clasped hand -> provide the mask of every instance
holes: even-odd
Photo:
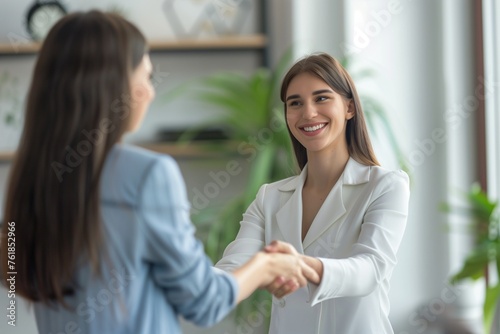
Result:
[[[263,287],[276,297],[281,298],[289,294],[306,285],[308,281],[317,285],[321,281],[322,269],[322,263],[319,270],[317,265],[312,267],[311,258],[298,253],[292,245],[281,241],[274,241],[270,244],[264,247],[264,251],[271,256],[276,257],[280,268],[280,272],[271,283]]]

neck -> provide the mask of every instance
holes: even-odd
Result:
[[[307,177],[305,186],[318,189],[331,189],[343,173],[345,167],[349,159],[349,154],[346,147],[345,149],[326,152],[308,152],[308,164]]]

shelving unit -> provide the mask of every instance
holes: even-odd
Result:
[[[264,53],[267,46],[267,40],[265,34],[256,34],[252,35],[228,36],[208,39],[204,39],[157,41],[150,43],[150,51],[152,52],[213,51],[242,50],[240,51],[256,50]],[[199,142],[182,145],[171,143],[158,143],[140,144],[137,145],[158,152],[170,155],[176,158],[190,159],[219,157],[224,154],[210,149],[212,143],[208,142]],[[7,44],[0,44],[0,56],[36,55],[41,45],[38,43],[27,43],[14,46]],[[15,152],[0,152],[0,163],[8,163],[12,161]],[[225,143],[229,146],[233,145],[236,152],[236,146],[232,143]],[[264,56],[262,63],[266,64]]]
[[[261,34],[255,34],[253,35],[225,36],[213,38],[174,40],[160,41],[150,41],[150,52],[156,52],[181,51],[232,50],[247,50],[251,49],[262,50],[267,46],[267,41],[265,35]],[[34,55],[40,50],[41,43],[26,43],[14,44],[0,44],[0,56],[27,55]]]
[[[188,53],[195,52],[255,52],[259,54],[260,60],[260,66],[269,66],[268,51],[269,43],[267,35],[267,5],[265,0],[259,0],[259,15],[261,16],[260,29],[260,33],[241,35],[226,35],[209,38],[177,39],[157,41],[150,41],[149,45],[151,53],[155,53],[184,52]],[[209,149],[211,143],[205,142],[198,142],[185,145],[178,145],[175,143],[158,143],[138,144],[141,146],[151,150],[171,155],[177,158],[187,158],[191,159],[202,158],[209,158],[223,155],[223,153]],[[26,41],[18,41],[11,43],[0,43],[0,58],[5,57],[16,57],[20,56],[31,57],[36,56],[41,47],[41,43],[30,42]],[[8,163],[12,161],[15,152],[5,152],[0,151],[0,163]],[[228,145],[234,145],[234,143],[224,143]]]

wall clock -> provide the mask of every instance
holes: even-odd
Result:
[[[29,9],[26,16],[26,24],[28,32],[34,41],[42,41],[45,37],[55,22],[56,22],[67,13],[65,7],[58,1],[49,1],[37,0]]]

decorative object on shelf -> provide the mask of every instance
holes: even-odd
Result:
[[[489,329],[496,328],[498,334],[500,298],[500,281],[491,281],[491,277],[500,277],[500,227],[499,204],[488,197],[478,184],[473,184],[469,192],[463,195],[467,203],[460,205],[452,205],[448,203],[441,204],[440,209],[450,214],[459,214],[464,215],[470,219],[471,223],[469,227],[475,238],[475,248],[471,250],[464,262],[459,272],[454,274],[451,278],[451,283],[456,283],[466,279],[476,280],[480,278],[484,277],[486,282],[486,296],[483,307],[483,317],[485,333],[494,333]],[[490,270],[496,266],[497,273],[491,273]]]
[[[66,8],[57,0],[46,1],[40,0],[36,0],[34,4],[29,9],[26,16],[26,24],[27,30],[31,37],[35,41],[42,41],[45,37],[52,26],[56,22],[67,13]]]
[[[129,11],[126,8],[126,7],[120,4],[111,4],[107,7],[106,11],[117,14],[125,18],[130,19]]]
[[[4,71],[4,72],[0,74],[0,113],[1,121],[8,126],[16,126],[20,125],[21,121],[21,100],[18,89],[18,79],[10,75],[10,73]]]
[[[179,38],[191,38],[200,37],[206,35],[210,36],[239,34],[240,33],[252,7],[252,0],[165,0],[164,5],[164,12],[167,19],[175,34]],[[186,20],[184,13],[190,13],[193,19],[190,21]],[[198,16],[191,14],[199,12]]]
[[[18,83],[18,78],[5,71],[0,74],[0,152],[4,151],[11,151],[15,149],[20,135],[22,122],[22,101]],[[0,160],[5,157],[0,153]]]

